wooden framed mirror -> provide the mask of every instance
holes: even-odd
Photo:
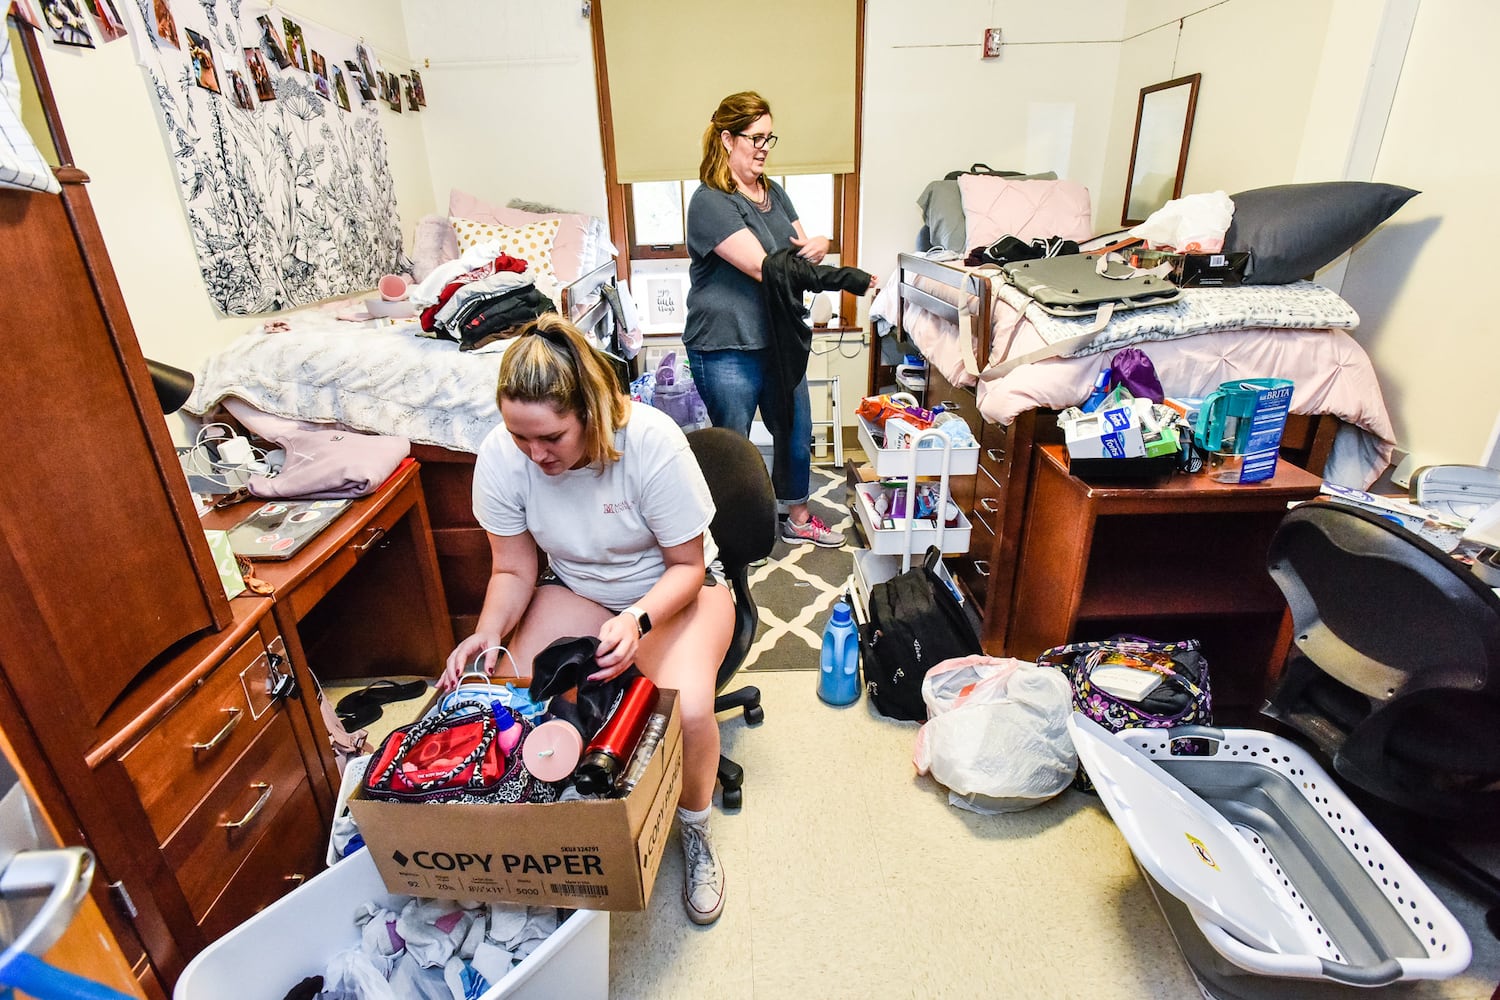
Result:
[[[1139,224],[1168,201],[1181,196],[1201,74],[1194,74],[1142,88],[1139,100],[1121,221],[1124,226]]]

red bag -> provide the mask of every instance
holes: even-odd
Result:
[[[370,798],[411,802],[434,802],[498,796],[514,769],[525,775],[518,753],[511,768],[499,746],[497,727],[492,713],[465,706],[451,713],[431,715],[414,724],[394,730],[382,744],[364,778],[364,793]]]

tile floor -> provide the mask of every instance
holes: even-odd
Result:
[[[766,718],[757,728],[726,720],[724,748],[746,768],[745,807],[736,813],[715,812],[713,827],[729,881],[729,900],[717,926],[698,929],[681,912],[681,850],[670,845],[648,911],[612,914],[610,996],[622,1000],[781,1000],[788,997],[929,1000],[933,998],[1191,998],[1199,995],[1158,908],[1116,829],[1096,798],[1072,791],[1027,812],[986,818],[949,806],[940,786],[913,773],[911,751],[916,725],[881,719],[860,702],[837,710],[815,697],[815,672],[745,674],[762,689]],[[1469,930],[1476,955],[1467,974],[1445,982],[1405,984],[1379,991],[1337,990],[1337,996],[1491,999],[1500,976],[1500,944],[1484,930],[1481,913],[1428,878]],[[1331,991],[1298,986],[1283,996],[1313,998]]]

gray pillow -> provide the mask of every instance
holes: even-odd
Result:
[[[1284,284],[1309,276],[1342,254],[1395,213],[1419,191],[1396,185],[1372,182],[1342,181],[1280,185],[1247,191],[1231,196],[1236,210],[1224,241],[1225,252],[1248,251],[1251,259],[1245,279],[1246,284]]]
[[[965,220],[961,196],[957,180],[940,179],[929,183],[917,200],[928,233],[927,237],[931,246],[944,248],[962,254],[967,253]],[[1021,174],[1006,172],[995,172],[1011,180],[1057,180],[1056,172],[1049,171],[1035,174]]]

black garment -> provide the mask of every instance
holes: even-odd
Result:
[[[1056,236],[1035,238],[1028,242],[1007,234],[986,247],[974,248],[964,262],[966,266],[974,267],[988,264],[999,265],[1018,260],[1031,260],[1079,254],[1079,243]]]
[[[783,482],[789,457],[780,437],[790,427],[793,405],[792,394],[805,376],[813,335],[805,321],[807,310],[803,303],[804,292],[841,290],[862,296],[869,288],[872,275],[857,268],[816,265],[797,255],[797,248],[787,247],[767,255],[762,262],[762,294],[768,314],[770,335],[768,376],[771,384],[774,413],[761,413],[774,438],[773,481]]]
[[[523,285],[467,305],[453,323],[453,328],[459,333],[460,351],[472,351],[495,340],[503,339],[517,327],[545,312],[556,311],[554,303],[532,285]]]

